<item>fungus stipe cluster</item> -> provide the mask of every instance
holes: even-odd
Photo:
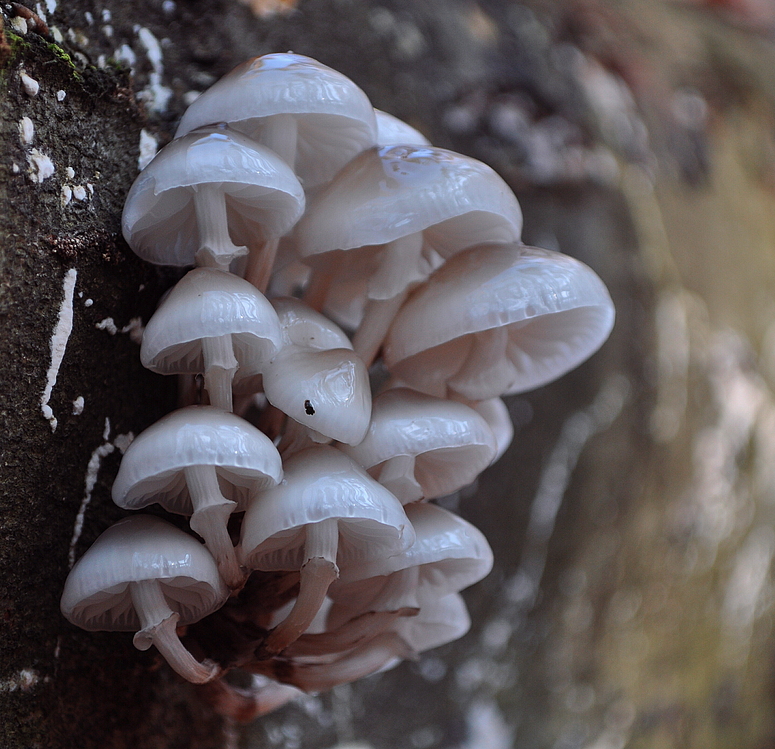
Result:
[[[513,432],[501,396],[537,388],[577,366],[602,344],[613,326],[614,309],[606,288],[592,270],[570,257],[521,244],[521,210],[511,190],[491,168],[471,158],[433,147],[415,129],[372,107],[364,93],[347,78],[311,59],[290,53],[265,55],[242,64],[198,98],[185,114],[175,137],[138,176],[126,200],[122,230],[133,251],[151,263],[193,268],[165,297],[145,329],[140,356],[146,368],[180,377],[181,407],[143,432],[126,451],[112,490],[115,503],[131,511],[157,502],[168,512],[189,516],[191,535],[156,517],[134,514],[108,529],[75,565],[66,583],[60,608],[69,621],[88,630],[132,630],[139,650],[154,645],[179,675],[197,684],[220,712],[245,720],[272,709],[303,691],[320,691],[367,675],[465,634],[470,622],[459,591],[489,574],[493,557],[484,535],[463,519],[429,501],[463,488],[506,450]],[[254,690],[238,689],[220,677],[237,667],[254,675]]]

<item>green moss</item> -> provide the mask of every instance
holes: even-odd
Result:
[[[77,68],[70,54],[65,51],[62,47],[55,43],[46,43],[46,46],[53,56],[69,68],[72,75],[77,81],[81,82],[83,81],[83,77]]]

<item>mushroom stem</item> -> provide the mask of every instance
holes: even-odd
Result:
[[[247,723],[276,709],[301,695],[295,687],[266,679],[261,676],[253,675],[254,683],[249,689],[239,688],[220,679],[201,687],[199,693],[213,708],[219,715],[230,718],[241,723]]]
[[[369,299],[365,311],[363,319],[353,338],[353,349],[368,368],[373,363],[392,322],[408,294],[408,288],[389,299]]]
[[[514,382],[517,372],[509,356],[509,329],[505,326],[475,333],[469,350],[457,372],[447,383],[450,390],[456,391],[465,397],[469,397],[473,400],[481,390],[483,385],[494,393],[504,393]]]
[[[291,114],[276,114],[265,119],[261,135],[261,143],[276,153],[291,169],[295,170],[298,129],[296,117]]]
[[[233,408],[232,391],[232,382],[239,365],[234,355],[231,334],[221,336],[202,338],[202,347],[204,363],[204,384],[209,396],[211,405],[215,406],[227,412],[232,412]]]
[[[214,267],[227,271],[232,260],[248,253],[247,247],[234,245],[229,233],[225,199],[224,193],[219,183],[205,183],[195,187],[194,201],[200,245],[195,257],[198,266]]]
[[[176,630],[179,614],[171,610],[157,580],[150,579],[129,583],[130,595],[136,612],[141,621],[141,628],[134,636],[133,642],[136,648],[143,651],[154,645],[173,669],[186,680],[200,684],[208,682],[217,676],[220,670],[216,664],[209,662],[201,663],[197,661],[179,640]]]
[[[380,483],[400,500],[402,504],[406,504],[417,501],[423,498],[424,494],[420,485],[416,480],[414,475],[415,465],[415,456],[409,455],[399,455],[385,461],[382,466],[377,479]]]
[[[337,518],[330,518],[320,522],[307,524],[306,528],[305,561],[300,570],[300,584],[299,593],[292,609],[287,618],[270,633],[264,647],[268,653],[280,653],[308,629],[321,607],[332,582],[338,578],[339,571],[336,562],[339,531]]]
[[[279,237],[268,238],[261,246],[251,247],[245,273],[245,279],[258,289],[261,293],[265,293],[268,287],[272,272],[272,269],[279,244]]]
[[[371,611],[355,617],[336,629],[329,632],[303,635],[284,652],[286,656],[292,658],[338,653],[351,649],[383,632],[399,617],[414,616],[419,613],[419,608],[406,607],[393,611]]]
[[[235,549],[228,534],[227,525],[229,517],[236,507],[236,503],[223,497],[218,482],[215,466],[187,466],[184,470],[186,481],[194,511],[190,519],[190,528],[204,539],[206,546],[216,561],[220,575],[231,589],[236,589],[241,587],[245,579],[237,560]]]
[[[389,242],[384,245],[378,270],[368,279],[369,299],[388,299],[398,294],[412,283],[421,282],[426,280],[428,273],[421,270],[421,253],[423,245],[423,237],[422,232],[416,232]]]
[[[332,283],[334,279],[340,271],[346,254],[341,251],[331,252],[330,260],[324,264],[318,261],[312,266],[310,278],[302,296],[304,303],[315,311],[322,312]]]
[[[414,651],[397,635],[391,632],[386,632],[359,646],[333,662],[317,664],[295,664],[288,668],[288,663],[271,661],[266,664],[256,664],[257,671],[271,676],[275,665],[280,673],[277,678],[307,692],[319,692],[363,678],[390,665],[398,659],[414,657]]]

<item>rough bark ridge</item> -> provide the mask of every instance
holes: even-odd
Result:
[[[268,716],[245,733],[246,746],[316,749],[360,738],[376,749],[446,747],[575,746],[675,734],[671,708],[712,729],[707,704],[721,704],[735,726],[765,699],[772,677],[761,668],[751,702],[734,702],[745,670],[697,676],[697,703],[684,703],[679,693],[666,708],[639,685],[652,670],[607,657],[628,636],[601,613],[641,588],[645,610],[652,587],[680,576],[643,563],[651,543],[660,544],[670,498],[684,496],[687,443],[704,418],[659,432],[652,409],[662,359],[643,363],[654,342],[654,289],[679,289],[681,273],[701,288],[692,258],[675,261],[653,237],[655,163],[680,187],[662,194],[667,233],[682,237],[682,214],[709,179],[706,124],[696,108],[742,90],[735,113],[755,111],[762,133],[774,108],[767,80],[756,63],[772,59],[771,47],[667,1],[637,0],[632,16],[594,0],[503,2],[499,0],[302,0],[295,14],[262,20],[234,0],[176,2],[156,0],[48,0],[35,6],[51,34],[22,8],[3,5],[0,44],[0,317],[0,472],[0,624],[0,747],[97,748],[219,747],[231,733],[153,654],[136,652],[129,636],[80,632],[62,620],[57,605],[68,566],[121,513],[110,501],[110,488],[125,442],[174,406],[173,384],[142,369],[134,333],[175,275],[138,262],[120,237],[120,211],[143,149],[168,142],[187,101],[245,58],[288,49],[312,56],[352,77],[380,107],[419,127],[433,142],[490,162],[514,187],[526,213],[525,241],[561,250],[590,264],[607,282],[619,310],[616,332],[597,358],[549,388],[509,401],[518,436],[507,454],[460,503],[461,512],[483,529],[496,551],[496,572],[468,596],[476,625],[467,640],[383,676]],[[737,746],[759,746],[773,726],[764,719],[728,734]],[[695,532],[685,528],[663,557],[682,560]],[[680,619],[681,645],[692,654],[692,620]],[[673,474],[655,479],[654,464],[672,464]],[[678,612],[684,588],[664,594]],[[652,106],[650,120],[637,109],[633,94]],[[659,642],[649,621],[630,617]],[[643,519],[639,504],[661,508]],[[712,590],[692,610],[707,610]],[[632,537],[635,551],[627,552],[622,537]],[[677,38],[650,36],[666,28]],[[713,203],[703,216],[713,224]]]

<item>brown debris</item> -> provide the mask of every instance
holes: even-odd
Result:
[[[238,0],[243,4],[248,6],[256,17],[261,18],[271,18],[275,16],[282,16],[290,14],[296,7],[299,0]]]

